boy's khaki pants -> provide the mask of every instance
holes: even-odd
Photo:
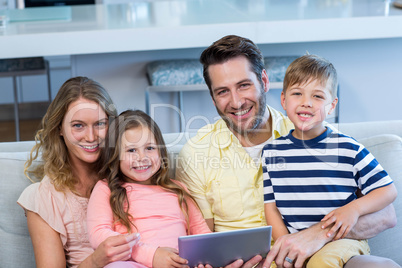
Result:
[[[370,255],[370,249],[367,240],[340,239],[340,240],[330,242],[312,256],[308,261],[306,267],[309,268],[322,268],[343,267],[350,258],[357,255]]]

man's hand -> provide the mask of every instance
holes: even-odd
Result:
[[[260,261],[261,263],[262,257],[259,255],[257,255],[248,261],[243,265],[244,261],[240,259],[235,261],[232,263],[224,267],[227,268],[251,268],[260,263],[260,265],[256,267],[258,267],[262,266],[261,265]],[[214,268],[208,264],[206,265],[205,265],[205,268]],[[204,267],[203,265],[198,265],[198,268],[204,268]]]
[[[279,238],[269,252],[263,265],[263,267],[269,267],[274,260],[278,267],[292,267],[299,268],[303,267],[304,261],[322,248],[326,243],[332,240],[332,237],[326,237],[329,227],[325,229],[321,228],[322,223],[318,223],[305,230],[292,234],[285,235]],[[293,261],[291,263],[285,260],[286,257]]]

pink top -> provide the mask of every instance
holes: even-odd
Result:
[[[151,185],[144,185],[133,183],[124,183],[126,189],[130,206],[129,212],[133,217],[133,226],[132,232],[138,231],[141,236],[141,243],[133,249],[132,257],[134,261],[152,267],[153,256],[158,247],[170,247],[178,249],[178,237],[193,234],[209,233],[210,231],[198,208],[190,201],[188,211],[190,222],[188,231],[185,217],[179,206],[177,195],[163,189],[159,186]],[[114,224],[114,220],[109,201],[110,193],[110,189],[105,181],[99,181],[95,186],[90,198],[87,217],[89,234],[91,245],[95,248],[108,237],[119,234],[127,233],[127,229],[119,223]]]
[[[40,183],[35,183],[27,187],[20,196],[17,203],[25,209],[37,213],[52,228],[59,233],[65,251],[67,264],[68,267],[76,267],[94,251],[89,243],[86,221],[86,214],[88,203],[88,198],[81,197],[74,194],[70,191],[60,192],[55,189],[49,177],[45,176]]]

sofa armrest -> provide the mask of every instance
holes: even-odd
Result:
[[[364,138],[359,140],[376,158],[393,180],[399,194],[397,198],[393,203],[396,213],[398,222],[402,222],[402,199],[400,196],[402,193],[402,138],[395,135],[385,134],[387,135],[379,135],[367,138]],[[402,263],[402,256],[399,252],[400,242],[396,237],[402,232],[402,224],[398,223],[394,228],[386,230],[375,237],[370,239],[369,240],[372,255],[387,257],[395,261],[400,264]]]
[[[393,134],[402,137],[402,120],[390,120],[388,121],[376,121],[368,122],[346,123],[334,124],[334,126],[338,128],[341,132],[356,139],[366,138],[378,135],[387,134]]]

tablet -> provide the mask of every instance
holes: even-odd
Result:
[[[272,227],[270,226],[222,232],[217,232],[197,235],[181,236],[178,238],[179,250],[179,256],[188,260],[188,264],[191,268],[200,264],[209,264],[214,267],[219,267],[227,265],[238,259],[242,259],[246,261],[257,255],[262,255],[264,258],[270,249]]]

